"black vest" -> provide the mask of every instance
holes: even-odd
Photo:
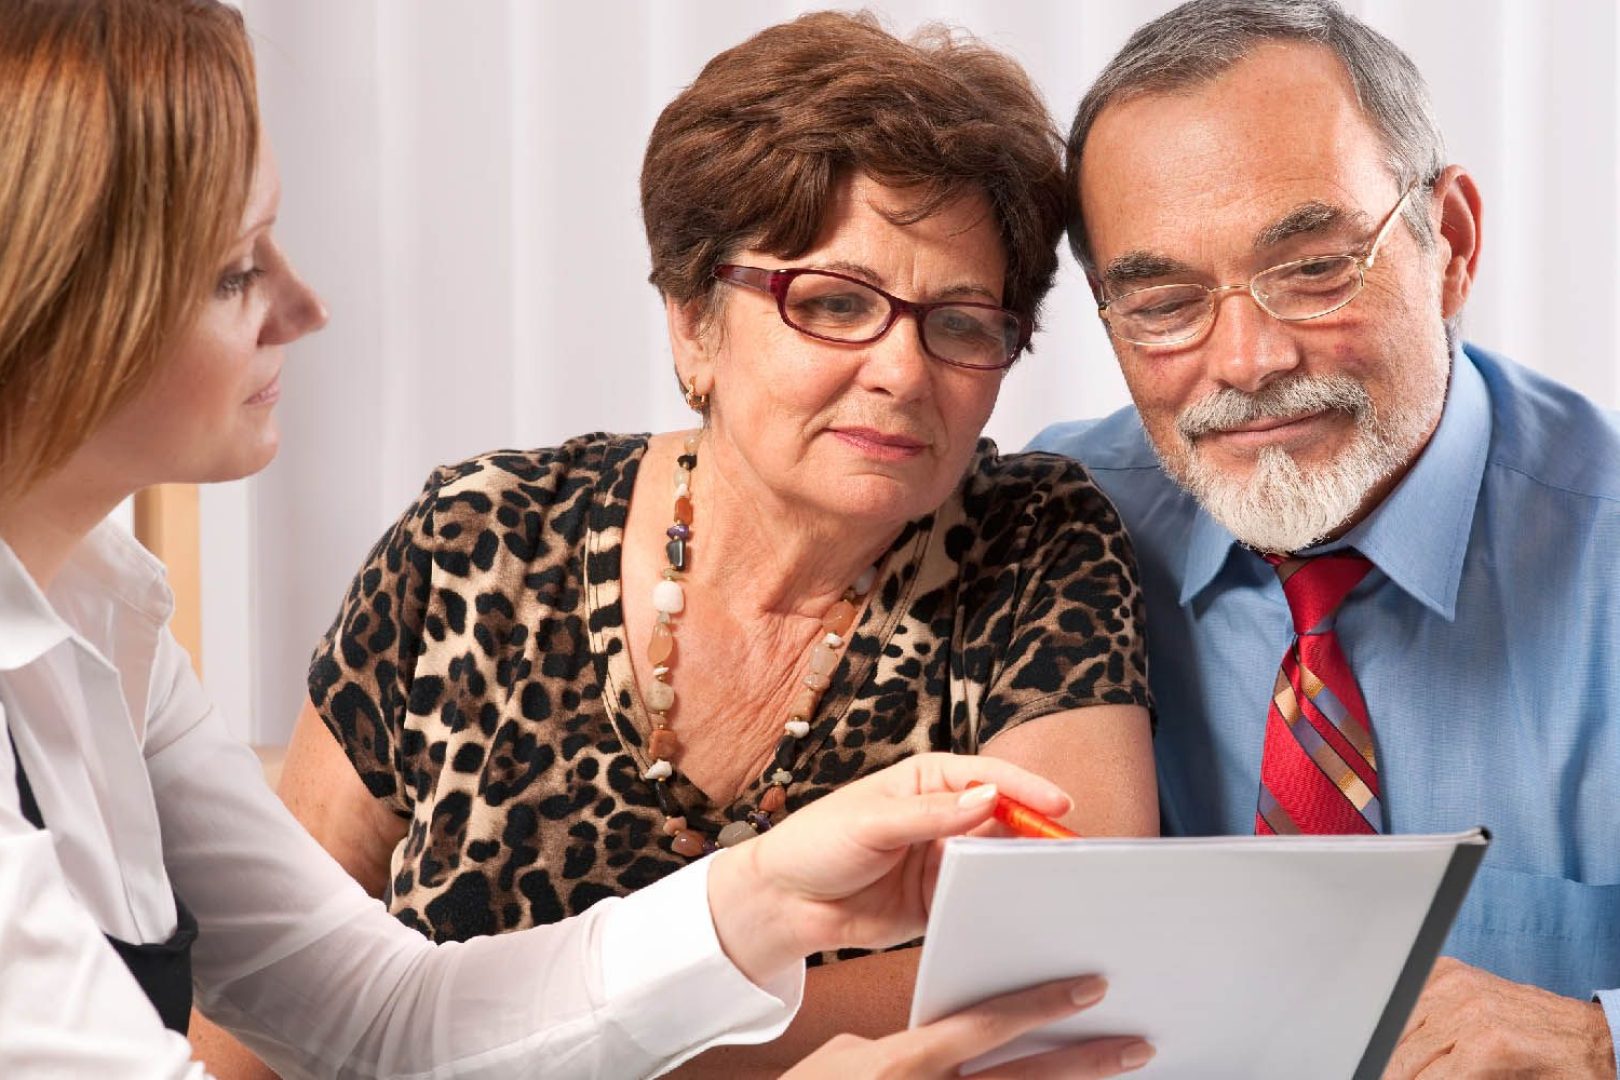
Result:
[[[105,935],[158,1012],[166,1027],[183,1035],[187,1033],[192,1003],[191,965],[190,950],[198,932],[196,919],[176,895],[177,925],[174,934],[164,943],[133,944]],[[12,738],[12,750],[16,766],[16,782],[22,815],[37,828],[45,828],[40,810]]]

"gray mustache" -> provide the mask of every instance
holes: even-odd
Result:
[[[1262,419],[1283,418],[1330,410],[1345,411],[1361,419],[1370,412],[1372,403],[1365,389],[1356,380],[1344,375],[1320,376],[1296,375],[1269,385],[1253,395],[1230,387],[1212,393],[1186,409],[1177,420],[1177,430],[1185,438],[1190,440],[1213,431],[1229,429]]]

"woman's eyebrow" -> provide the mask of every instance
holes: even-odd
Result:
[[[272,213],[243,230],[236,243],[240,243],[272,227],[277,222],[277,214]]]
[[[971,297],[983,298],[990,303],[999,305],[1000,301],[996,293],[984,285],[970,282],[963,282],[930,292],[933,300],[961,299]],[[836,271],[871,283],[879,288],[888,290],[889,286],[881,275],[866,265],[842,260],[813,264],[814,269]]]

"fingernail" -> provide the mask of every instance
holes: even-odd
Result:
[[[1119,1060],[1121,1068],[1127,1070],[1134,1070],[1140,1068],[1152,1060],[1156,1052],[1154,1048],[1147,1042],[1137,1042],[1128,1045],[1121,1051]]]
[[[1107,989],[1107,981],[1100,976],[1089,976],[1071,985],[1069,992],[1071,998],[1077,1006],[1088,1006],[1094,1004],[1102,999]]]
[[[968,789],[959,796],[958,803],[959,808],[965,809],[977,807],[994,800],[998,793],[997,787],[993,784],[983,784]]]

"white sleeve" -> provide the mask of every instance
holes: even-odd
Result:
[[[187,1040],[164,1028],[155,1009],[67,884],[49,834],[22,818],[4,707],[0,704],[0,1077],[103,1075],[137,1078],[202,1078],[202,1067],[191,1062]]]
[[[626,898],[603,901],[579,917],[516,933],[436,946],[392,918],[321,849],[265,786],[257,759],[225,732],[176,646],[165,637],[167,656],[155,664],[148,764],[163,829],[165,860],[176,892],[195,913],[200,927],[193,968],[199,1007],[287,1075],[337,1076],[641,1076],[659,1072],[716,1043],[774,1039],[794,1016],[802,991],[802,963],[762,990],[723,956],[707,903],[707,860]]]

